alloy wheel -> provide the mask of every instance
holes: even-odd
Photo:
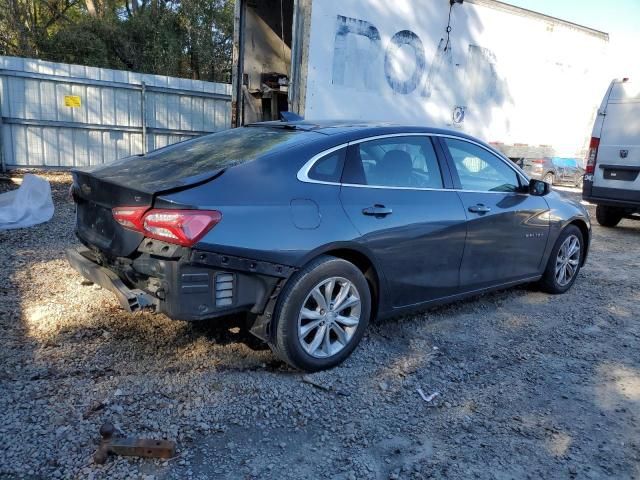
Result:
[[[352,282],[342,277],[332,277],[322,281],[313,288],[304,301],[298,317],[298,339],[305,352],[314,357],[319,358],[330,357],[338,353],[349,344],[359,325],[361,314],[361,300],[359,292]]]
[[[581,250],[580,241],[576,235],[569,235],[562,243],[558,251],[555,270],[555,276],[557,283],[561,286],[565,286],[570,283],[577,272],[580,260]]]

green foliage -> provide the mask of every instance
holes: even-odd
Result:
[[[0,0],[0,55],[31,57],[61,62],[215,81],[230,82],[234,0]]]

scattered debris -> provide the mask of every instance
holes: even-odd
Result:
[[[349,393],[342,390],[336,389],[334,387],[325,385],[320,383],[314,379],[313,379],[311,375],[303,375],[302,378],[303,382],[307,383],[317,388],[325,391],[334,393],[338,395],[345,396],[349,396]]]
[[[427,396],[424,392],[420,387],[419,388],[418,386],[417,391],[423,400],[428,403],[432,401],[435,398],[440,395],[440,393],[436,391]]]
[[[313,386],[322,390],[328,391],[332,391],[330,387],[319,383],[313,379],[310,375],[303,375],[302,378],[303,382],[307,383]]]
[[[125,456],[137,456],[141,457],[170,459],[174,457],[176,448],[175,443],[167,440],[142,439],[136,438],[113,437],[115,430],[114,426],[110,423],[104,423],[100,429],[101,440],[100,445],[94,454],[93,458],[96,464],[104,464],[109,454]]]
[[[86,419],[87,418],[95,412],[101,410],[103,410],[108,404],[107,402],[101,401],[94,401],[87,407],[85,412],[84,413],[83,417]]]
[[[54,208],[50,184],[45,178],[32,174],[25,174],[19,188],[15,190],[11,190],[0,194],[0,231],[5,230],[23,228],[28,227],[49,221],[52,217],[54,212]]]

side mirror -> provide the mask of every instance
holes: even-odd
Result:
[[[534,179],[530,179],[528,190],[530,195],[537,196],[544,196],[550,192],[550,185],[543,181]]]

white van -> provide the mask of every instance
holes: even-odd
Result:
[[[603,100],[594,125],[586,166],[583,187],[583,199],[597,205],[596,216],[599,224],[608,227],[615,227],[622,218],[640,219],[633,214],[640,213],[640,84],[632,82],[626,79],[612,81]]]

